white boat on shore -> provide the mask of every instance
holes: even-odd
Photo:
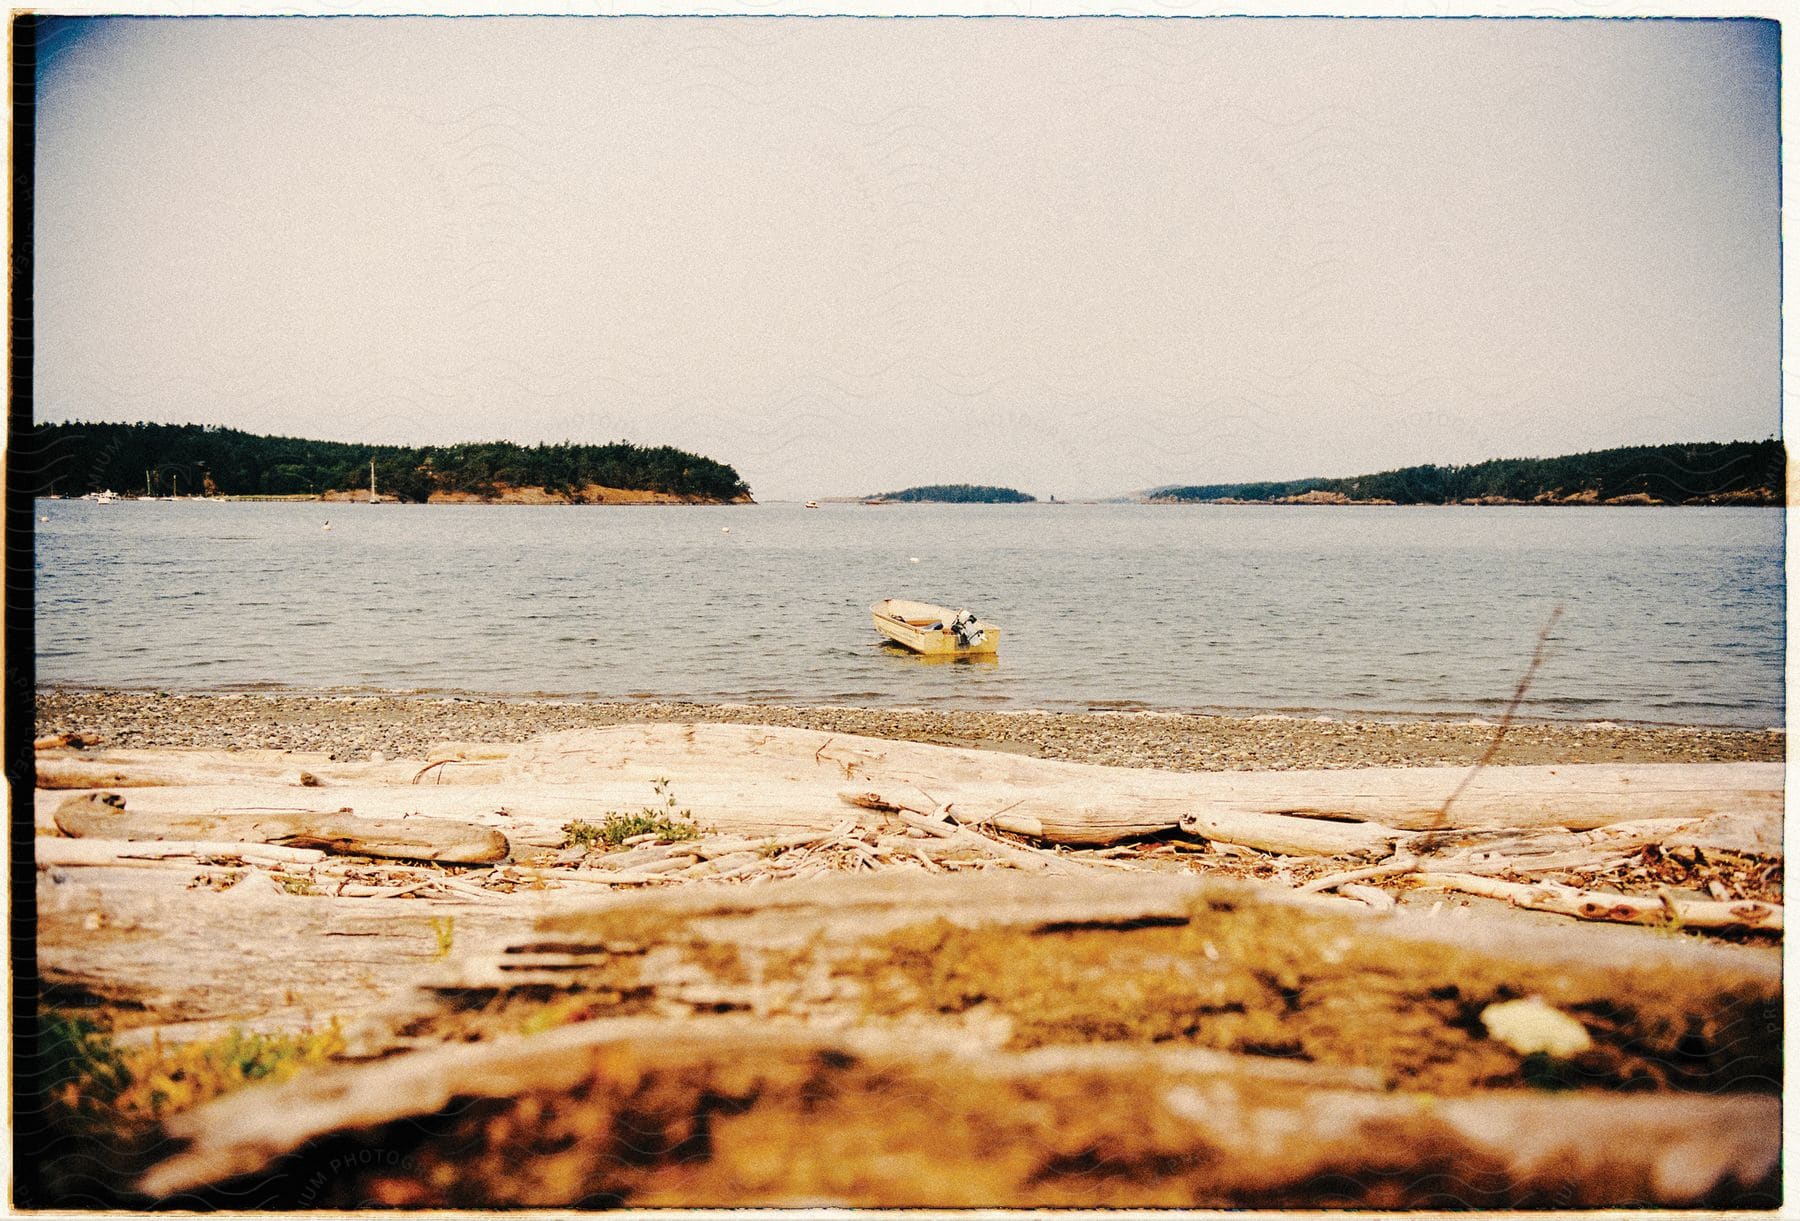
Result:
[[[875,628],[885,637],[917,653],[932,656],[979,656],[996,654],[1001,631],[997,625],[980,620],[967,610],[956,610],[932,604],[891,598],[873,604],[870,609]]]

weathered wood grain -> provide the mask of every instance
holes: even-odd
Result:
[[[192,1146],[153,1172],[145,1188],[164,1199],[229,1180],[230,1199],[249,1200],[279,1177],[374,1139],[405,1141],[406,1172],[358,1178],[335,1203],[477,1207],[562,1206],[603,1197],[645,1206],[829,1201],[849,1205],[1422,1205],[1458,1186],[1488,1205],[1729,1203],[1768,1189],[1779,1146],[1779,955],[1593,926],[1526,927],[1509,920],[1432,921],[1292,895],[1277,888],[1135,875],[947,878],[888,874],[724,892],[689,889],[562,906],[415,974],[384,1020],[413,1052],[221,1101],[171,1125]],[[1567,1071],[1604,1089],[1552,1094],[1529,1090],[1530,1058],[1481,1034],[1482,1009],[1531,994],[1584,1024],[1595,1043]],[[575,1025],[521,1038],[546,1015]]]
[[[430,818],[375,820],[348,813],[299,810],[142,812],[114,794],[86,794],[67,798],[55,811],[56,826],[67,836],[114,840],[218,839],[275,844],[371,857],[467,864],[493,863],[506,859],[511,849],[504,834],[472,823]]]
[[[701,821],[726,831],[786,833],[829,827],[837,821],[840,791],[872,791],[887,801],[1056,843],[1101,844],[1187,825],[1197,833],[1269,850],[1377,855],[1403,831],[1546,827],[1587,830],[1626,820],[1737,818],[1779,826],[1784,780],[1780,763],[1488,767],[1475,776],[1444,818],[1439,811],[1469,770],[1460,768],[1377,768],[1324,771],[1173,773],[1026,758],[1012,754],[783,728],[727,724],[643,724],[559,733],[517,747],[457,751],[482,757],[373,764],[320,764],[298,757],[245,760],[224,752],[162,752],[136,763],[130,752],[88,752],[84,766],[149,784],[201,790],[221,804],[286,804],[316,809],[350,806],[365,817],[391,817],[410,808],[448,818],[505,808],[511,816],[552,828],[571,819],[662,804],[657,779]],[[301,788],[297,776],[302,764],[326,781],[319,790]],[[167,809],[168,796],[146,787],[143,808]],[[223,785],[235,790],[236,801],[213,797]]]
[[[597,1021],[534,1037],[448,1047],[226,1099],[173,1125],[193,1146],[150,1172],[143,1188],[168,1205],[229,1200],[238,1208],[279,1205],[284,1184],[315,1183],[315,1207],[791,1206],[808,1203],[861,1207],[1564,1207],[1770,1204],[1780,1145],[1780,1102],[1771,1095],[1695,1096],[1674,1107],[1658,1096],[1505,1091],[1433,1101],[1287,1077],[1241,1057],[1202,1061],[1174,1048],[1063,1049],[1021,1054],[961,1050],[928,1041],[782,1030],[726,1019],[671,1041],[663,1023]],[[386,1157],[354,1157],[377,1133]],[[227,1192],[187,1195],[223,1182]]]

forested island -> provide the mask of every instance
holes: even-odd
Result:
[[[1469,465],[1422,465],[1354,477],[1167,487],[1146,493],[1143,499],[1156,503],[1484,504],[1713,504],[1780,505],[1785,503],[1785,448],[1779,440],[1624,447],[1549,458],[1498,459]]]
[[[969,503],[1035,503],[1036,498],[1015,489],[988,485],[955,484],[951,485],[930,485],[914,487],[895,492],[882,493],[867,499],[894,502]]]
[[[623,442],[600,445],[562,444],[526,446],[503,441],[414,448],[357,444],[260,435],[216,426],[72,422],[37,425],[30,453],[15,447],[13,456],[37,469],[37,494],[75,496],[101,490],[140,495],[315,496],[325,499],[367,498],[373,461],[376,487],[381,500],[413,502],[606,503],[742,503],[750,501],[749,488],[730,465],[671,447],[642,447]]]

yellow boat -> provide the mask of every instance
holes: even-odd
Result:
[[[996,654],[1002,629],[995,625],[978,619],[967,611],[900,599],[884,599],[870,607],[875,628],[889,639],[918,653],[930,656],[982,656]]]

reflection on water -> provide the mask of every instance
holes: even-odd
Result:
[[[679,508],[40,502],[37,547],[39,681],[228,691],[294,687],[738,701],[977,707],[1256,709],[1497,715],[1507,702],[1553,606],[1566,607],[1524,712],[1532,716],[1770,725],[1782,722],[1783,588],[1781,513],[1754,509],[955,506]],[[970,608],[1005,628],[999,659],[925,659],[879,641],[866,608],[889,595]]]
[[[962,655],[946,654],[926,654],[915,652],[893,641],[883,640],[876,647],[884,658],[890,660],[890,664],[913,664],[929,666],[1000,666],[1000,655],[994,652]]]

